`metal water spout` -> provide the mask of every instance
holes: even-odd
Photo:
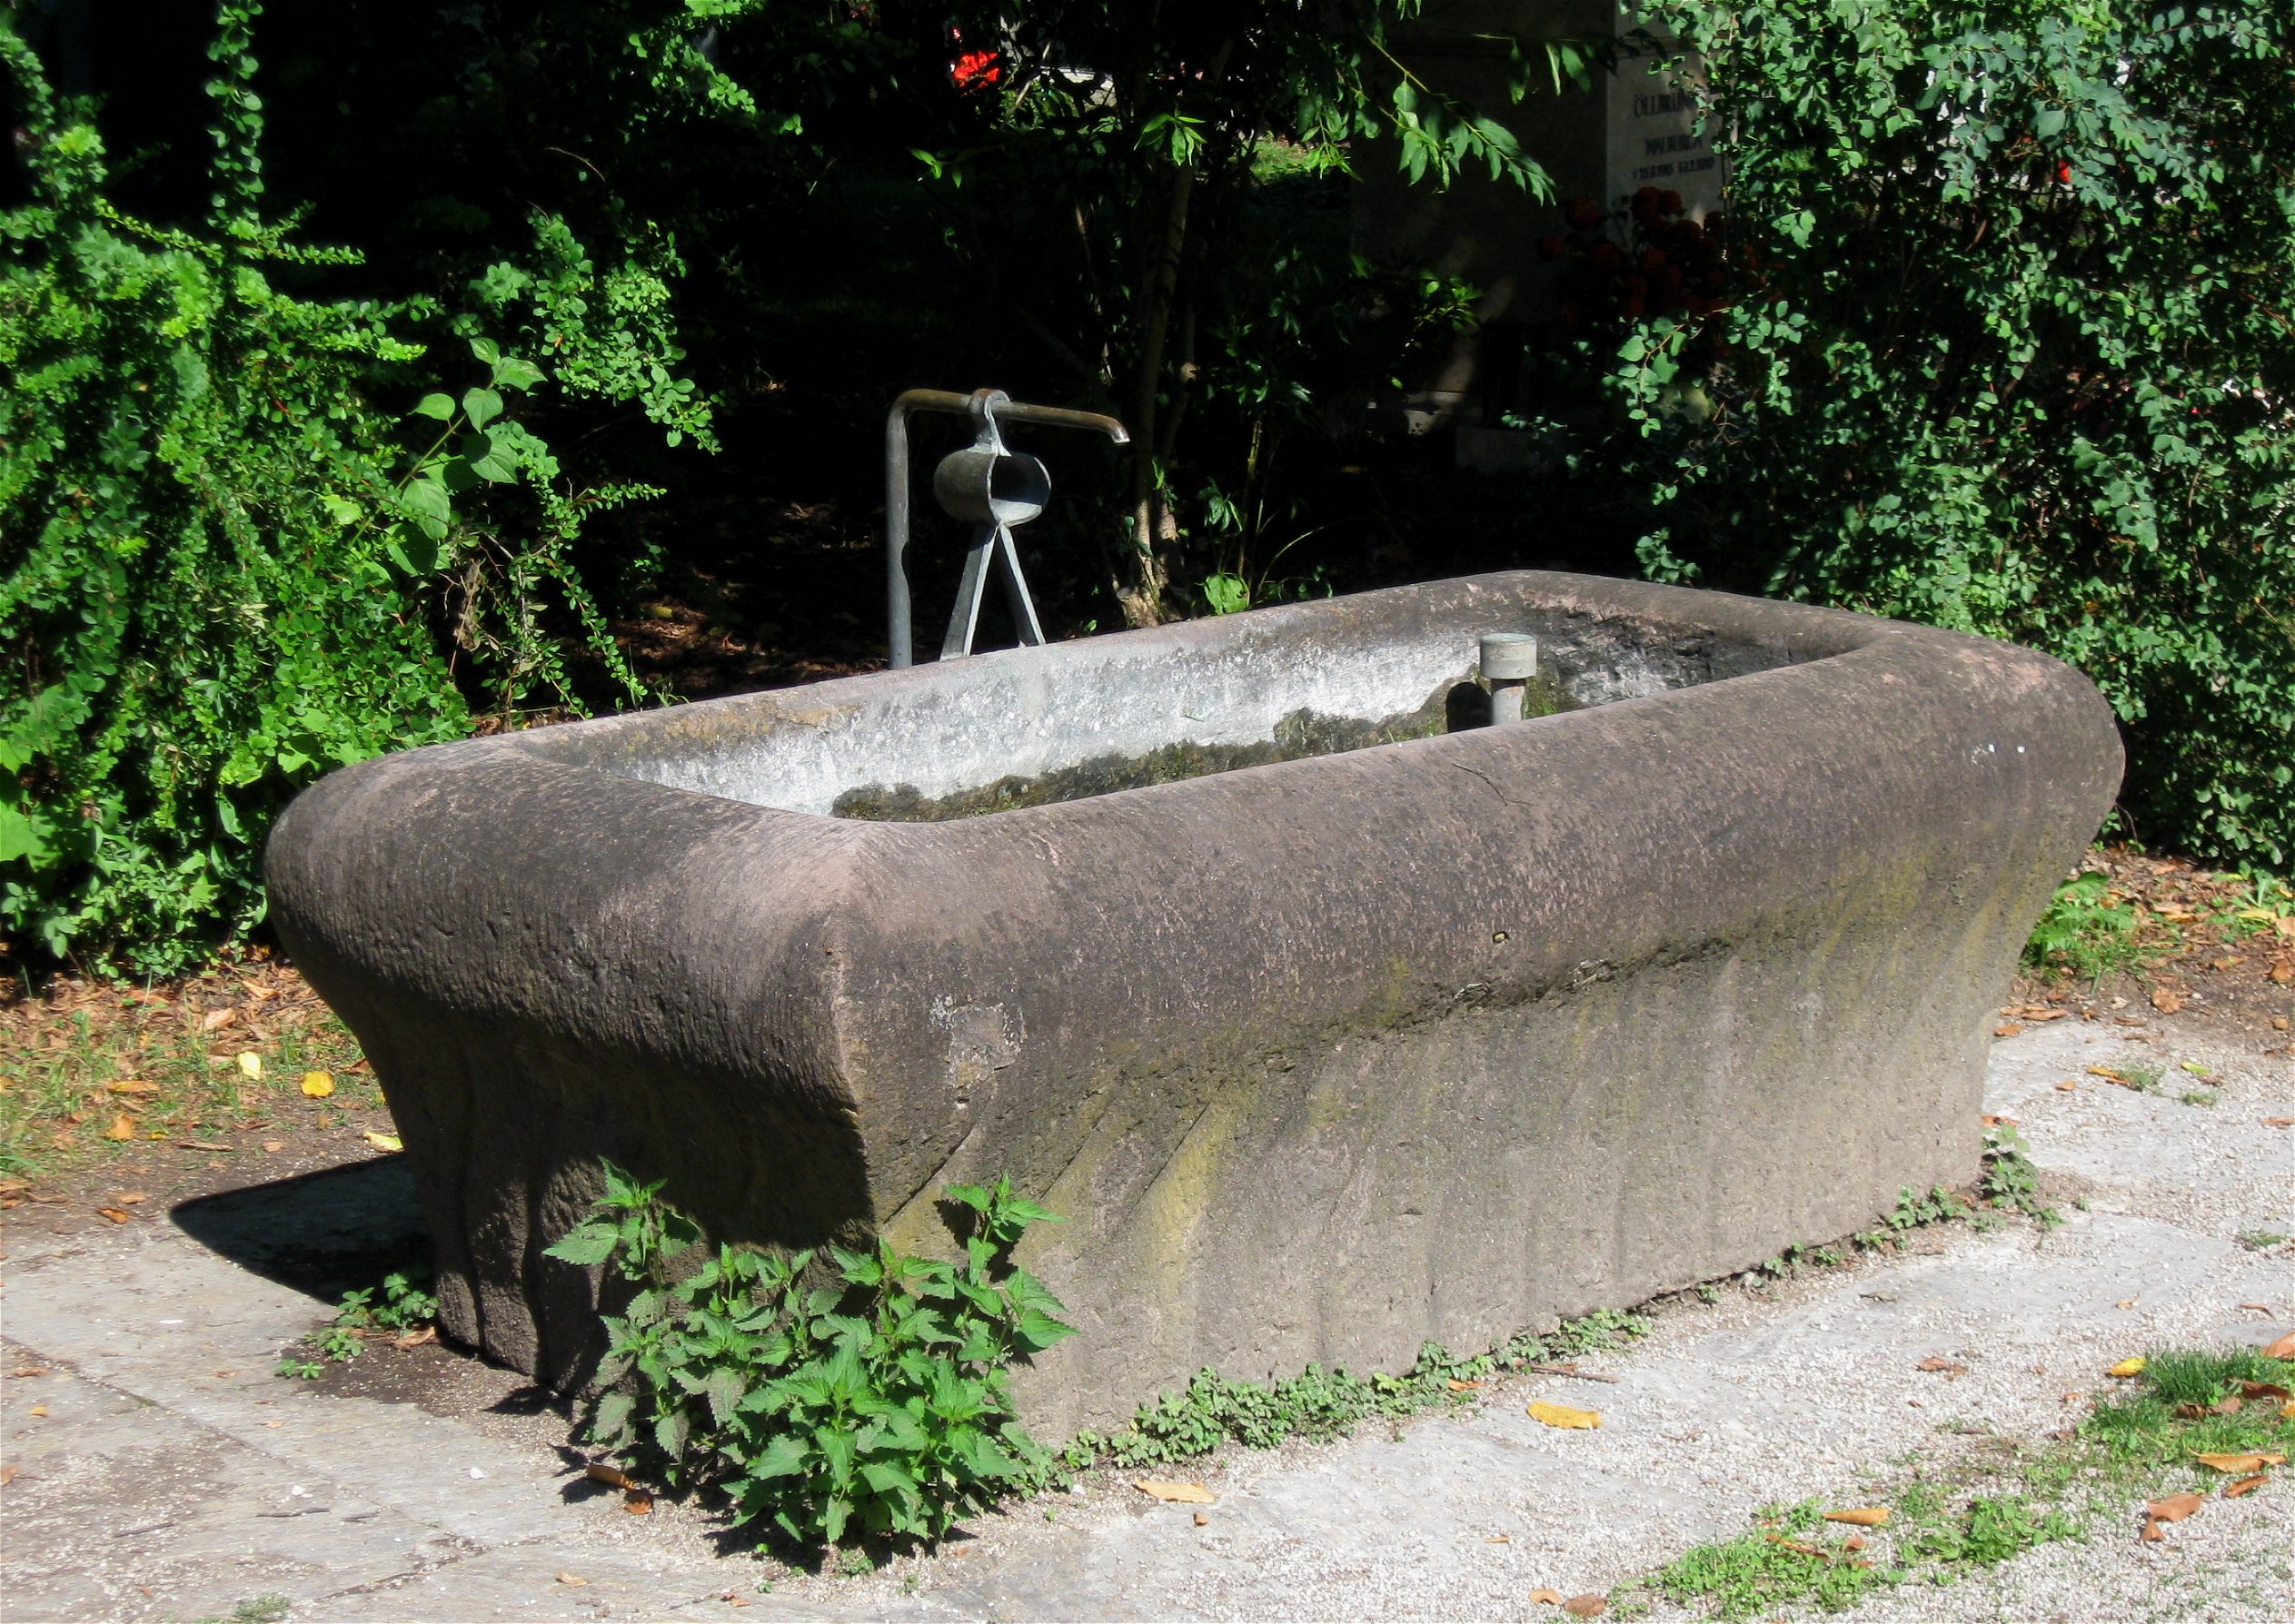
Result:
[[[897,669],[914,664],[911,599],[904,559],[909,538],[910,459],[908,424],[910,414],[926,411],[971,416],[977,428],[973,444],[945,458],[934,471],[934,494],[944,510],[976,526],[940,657],[945,659],[969,654],[989,574],[999,573],[1023,647],[1045,641],[1022,573],[1011,528],[1038,517],[1050,498],[1050,479],[1041,460],[1005,447],[999,424],[1008,421],[1095,431],[1123,445],[1129,440],[1122,422],[1103,414],[1016,402],[999,390],[982,389],[969,395],[919,388],[897,396],[887,421],[886,548],[889,666]]]

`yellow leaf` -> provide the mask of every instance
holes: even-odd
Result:
[[[104,1132],[103,1138],[114,1141],[126,1141],[135,1137],[137,1130],[134,1121],[124,1113],[115,1114],[113,1124]]]
[[[334,1092],[335,1084],[330,1074],[316,1070],[304,1073],[301,1084],[302,1094],[315,1099],[327,1097]]]
[[[1202,1483],[1140,1480],[1134,1482],[1135,1489],[1160,1501],[1198,1504],[1216,1504],[1216,1496]]]
[[[1878,1527],[1885,1525],[1891,1518],[1890,1509],[1882,1505],[1830,1511],[1824,1514],[1824,1520],[1864,1527]]]
[[[262,1064],[258,1055],[251,1051],[240,1051],[235,1057],[237,1067],[250,1080],[259,1079],[262,1073]]]
[[[2111,1377],[2124,1379],[2132,1377],[2141,1372],[2146,1367],[2147,1360],[2140,1355],[2124,1359],[2110,1368],[2106,1373]]]
[[[1598,1412],[1540,1401],[1528,1404],[1526,1414],[1548,1427],[1574,1430],[1589,1430],[1600,1428],[1601,1419]]]
[[[402,1152],[402,1143],[399,1136],[374,1132],[367,1132],[363,1135],[366,1142],[377,1150],[388,1153]]]

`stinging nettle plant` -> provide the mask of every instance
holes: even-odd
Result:
[[[956,1263],[905,1256],[880,1239],[872,1250],[779,1254],[704,1244],[699,1225],[661,1199],[661,1182],[645,1183],[606,1164],[604,1193],[589,1218],[548,1249],[546,1255],[579,1266],[608,1264],[637,1289],[620,1313],[605,1318],[608,1343],[586,1421],[591,1441],[631,1458],[673,1487],[711,1487],[729,1497],[740,1523],[764,1518],[792,1541],[810,1547],[851,1542],[863,1535],[938,1541],[959,1516],[1040,1475],[1051,1458],[1016,1421],[1006,1371],[1071,1334],[1051,1293],[1009,1257],[1029,1225],[1058,1219],[998,1180],[993,1186],[949,1185],[943,1196],[961,1215],[963,1259]]]

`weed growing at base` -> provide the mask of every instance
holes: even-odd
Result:
[[[275,1369],[274,1375],[313,1381],[323,1374],[326,1363],[349,1362],[360,1356],[367,1335],[400,1336],[416,1332],[436,1321],[438,1299],[427,1287],[432,1276],[428,1265],[417,1264],[386,1274],[377,1286],[344,1292],[333,1323],[300,1345],[305,1352],[290,1351]]]
[[[1309,1366],[1298,1375],[1265,1384],[1227,1379],[1208,1369],[1198,1372],[1185,1390],[1140,1407],[1130,1425],[1117,1433],[1079,1432],[1058,1459],[1070,1471],[1102,1465],[1128,1467],[1194,1458],[1232,1442],[1254,1449],[1270,1449],[1292,1439],[1324,1439],[1339,1435],[1358,1421],[1376,1418],[1396,1419],[1438,1406],[1469,1404],[1481,1380],[1530,1365],[1619,1348],[1645,1334],[1651,1322],[1639,1315],[1604,1310],[1542,1334],[1521,1333],[1487,1353],[1463,1357],[1430,1342],[1410,1371],[1399,1376]]]
[[[2153,1351],[2128,1392],[2101,1401],[2070,1438],[1934,1479],[1916,1475],[1873,1498],[1892,1510],[1884,1528],[1854,1530],[1826,1522],[1823,1500],[1763,1510],[1745,1534],[1698,1548],[1612,1597],[1621,1616],[1630,1616],[1654,1595],[1684,1606],[1704,1605],[1708,1618],[1742,1620],[1799,1607],[1844,1611],[1877,1588],[1907,1584],[1949,1585],[1972,1570],[1991,1568],[2045,1543],[2090,1537],[2119,1521],[2122,1537],[2136,1537],[2132,1502],[2173,1490],[2194,1490],[2213,1504],[2230,1479],[2199,1462],[2201,1454],[2295,1453],[2295,1420],[2280,1412],[2295,1364],[2250,1352],[2164,1348]]]
[[[661,1183],[641,1183],[609,1164],[606,1192],[588,1219],[546,1250],[549,1256],[577,1265],[610,1264],[636,1289],[622,1313],[604,1319],[609,1342],[586,1429],[591,1440],[635,1457],[670,1485],[709,1485],[730,1498],[738,1523],[763,1518],[796,1543],[819,1549],[871,1536],[937,1541],[962,1512],[986,1505],[998,1491],[1038,1480],[1051,1459],[1016,1421],[1006,1369],[1071,1334],[1055,1297],[1009,1257],[1030,1224],[1058,1220],[998,1180],[993,1187],[949,1185],[943,1195],[964,1214],[961,1264],[903,1256],[880,1239],[869,1253],[828,1249],[831,1269],[816,1272],[811,1251],[787,1257],[703,1244],[700,1226],[661,1199]]]

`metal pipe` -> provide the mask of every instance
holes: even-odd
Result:
[[[1479,666],[1492,697],[1492,721],[1496,724],[1522,721],[1527,695],[1527,681],[1537,675],[1537,643],[1535,636],[1517,633],[1484,634],[1479,643]]]
[[[948,391],[915,389],[899,394],[889,410],[886,431],[886,551],[889,667],[899,669],[913,665],[912,604],[905,566],[905,552],[909,540],[910,458],[908,422],[911,413],[929,411],[964,416],[971,411],[975,396]],[[1117,444],[1128,443],[1128,432],[1118,420],[1103,414],[1009,401],[1000,391],[985,390],[974,393],[989,398],[985,409],[1001,420],[1055,427],[1084,429],[1105,433]]]

